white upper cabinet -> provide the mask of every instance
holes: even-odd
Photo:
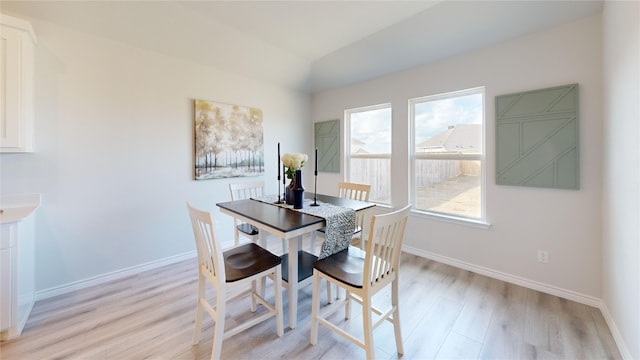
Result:
[[[9,153],[34,152],[33,134],[34,48],[37,40],[30,23],[24,20],[0,14],[0,130],[0,152]]]

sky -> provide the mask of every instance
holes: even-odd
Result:
[[[449,125],[466,124],[481,124],[483,116],[483,96],[481,92],[452,98],[424,98],[413,100],[415,108],[415,143],[421,142],[447,129]],[[391,128],[392,108],[383,108],[382,109],[368,110],[350,113],[350,125],[351,137],[362,141],[367,145],[361,146],[354,146],[350,151],[355,152],[361,147],[369,153],[391,153]]]
[[[481,124],[483,107],[482,104],[482,94],[474,94],[460,97],[452,98],[423,102],[419,102],[415,104],[415,124],[416,143],[421,142],[447,129],[449,125],[466,124]]]

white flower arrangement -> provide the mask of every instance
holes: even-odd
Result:
[[[280,157],[284,165],[286,168],[286,174],[288,179],[292,179],[295,171],[301,169],[304,165],[308,158],[307,154],[297,153],[286,153]]]

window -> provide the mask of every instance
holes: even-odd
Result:
[[[411,149],[412,157],[412,202],[415,210],[437,215],[485,222],[484,184],[484,87],[413,99],[409,100],[411,127],[413,132]]]
[[[347,181],[356,183],[371,184],[371,189],[369,200],[376,203],[390,205],[391,201],[390,189],[391,159],[391,128],[392,120],[390,103],[363,108],[345,110],[346,132],[345,139],[349,142],[345,147],[347,170],[346,168]]]

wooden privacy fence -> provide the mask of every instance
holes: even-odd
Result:
[[[391,164],[390,159],[376,159],[364,158],[354,159],[352,158],[350,165],[350,181],[355,183],[370,184],[371,188],[369,197],[370,201],[388,202],[390,195]]]
[[[416,187],[421,187],[430,185],[454,178],[461,175],[472,176],[480,176],[481,171],[480,166],[480,162],[475,160],[434,160],[429,159],[425,160],[415,160],[416,174]]]
[[[371,184],[370,201],[376,201],[387,202],[390,197],[391,165],[390,159],[352,158],[350,164],[350,181],[358,183]],[[480,165],[480,161],[474,160],[448,160],[419,159],[415,161],[416,172],[415,186],[419,188],[423,187],[451,179],[461,175],[474,176],[480,176],[481,170]],[[398,186],[407,186],[404,184],[398,184]]]

